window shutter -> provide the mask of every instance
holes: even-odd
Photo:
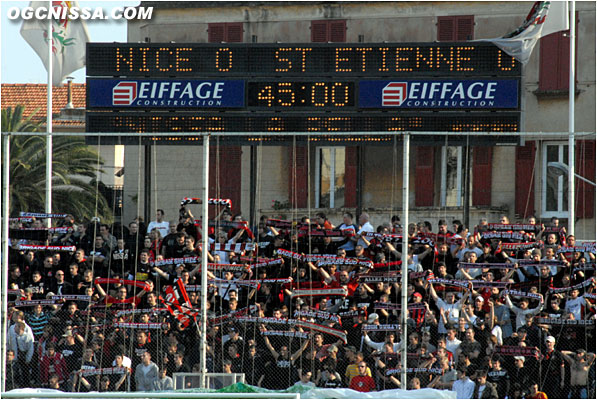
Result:
[[[560,70],[562,67],[562,61],[560,60],[561,52],[559,48],[561,40],[562,32],[556,32],[540,39],[540,52],[539,91],[546,91],[563,90],[560,80]]]
[[[295,147],[289,147],[289,166],[289,194],[290,202],[293,207],[302,208],[307,208],[308,188],[308,176],[307,153],[307,147],[304,145],[298,145]],[[296,189],[296,196],[295,193],[295,187]]]
[[[491,204],[492,163],[492,148],[487,146],[473,147],[473,163],[472,196],[472,206],[490,206]]]
[[[208,26],[208,43],[216,43],[225,42],[225,37],[226,29],[224,23],[209,23]]]
[[[536,147],[534,142],[528,142],[523,146],[516,147],[515,164],[515,212],[520,218],[525,219],[529,216],[534,214],[534,168]]]
[[[455,21],[453,17],[438,17],[437,28],[437,41],[455,41],[454,33],[454,29]]]
[[[456,41],[465,41],[474,39],[474,16],[462,16],[456,17]]]
[[[346,42],[346,20],[337,20],[335,21],[328,21],[329,27],[329,42]]]
[[[226,26],[226,42],[234,43],[237,42],[243,42],[243,34],[244,32],[243,27],[243,23],[227,23]]]
[[[356,192],[358,160],[358,146],[347,146],[345,149],[345,179],[344,177],[345,185],[345,207],[356,207],[357,203],[357,199]]]
[[[570,40],[569,31],[555,32],[540,39],[540,50],[539,85],[538,89],[540,92],[545,91],[567,91],[569,87],[569,76],[570,70],[569,66]],[[578,37],[579,21],[577,12],[576,21],[576,28],[575,45],[578,53]],[[578,63],[578,56],[574,62]]]
[[[328,42],[328,25],[327,21],[311,21],[311,42]]]
[[[232,213],[240,212],[242,171],[241,167],[242,151],[241,146],[236,146],[220,145],[214,144],[210,149],[209,196],[215,198],[229,198],[232,202]],[[210,217],[215,215],[211,210],[215,208],[210,208]],[[217,166],[218,156],[219,154],[219,169]]]
[[[417,146],[416,151],[415,178],[415,206],[420,207],[429,206],[433,206],[434,198],[434,147],[430,146]]]
[[[466,16],[446,16],[438,17],[437,22],[437,41],[461,41],[472,40],[474,37],[474,15],[468,15]]]
[[[576,159],[575,166],[577,174],[593,182],[596,181],[595,149],[596,141],[577,141],[575,155]],[[575,197],[576,209],[575,207],[576,216],[580,218],[593,218],[595,215],[595,187],[592,185],[577,178],[575,181]]]

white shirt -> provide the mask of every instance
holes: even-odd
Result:
[[[452,390],[456,392],[456,399],[471,399],[475,388],[475,383],[467,377],[466,377],[464,381],[460,379],[457,380],[453,383]]]
[[[452,353],[452,354],[456,354],[456,350],[457,350],[461,343],[461,341],[460,340],[456,338],[452,341],[446,338],[446,349]]]
[[[156,221],[151,221],[147,229],[147,235],[151,232],[153,228],[157,228],[158,229],[160,233],[162,238],[164,238],[169,232],[169,222],[167,221],[158,222]]]
[[[581,306],[586,303],[583,297],[578,297],[575,299],[570,299],[566,300],[565,309],[567,312],[572,313],[574,314],[574,318],[577,320],[583,319],[581,317]]]
[[[357,233],[359,236],[361,233],[368,232],[375,232],[375,231],[372,225],[368,222],[366,222]],[[365,242],[360,238],[359,239],[356,245],[360,245],[364,247],[362,248],[367,248],[367,246]]]

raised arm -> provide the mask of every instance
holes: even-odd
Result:
[[[305,340],[303,344],[295,353],[291,355],[290,359],[292,362],[296,360],[305,350],[309,344],[310,343],[310,339],[306,340]]]

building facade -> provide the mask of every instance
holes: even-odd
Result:
[[[530,62],[524,66],[521,79],[519,131],[538,133],[521,146],[453,145],[439,141],[414,140],[410,152],[410,220],[463,219],[465,183],[470,182],[470,225],[475,225],[481,216],[495,222],[502,213],[514,220],[522,220],[533,214],[543,221],[557,216],[564,223],[568,216],[566,177],[559,177],[547,168],[547,162],[558,161],[567,164],[569,48],[570,40],[564,31],[544,37],[534,50]],[[314,43],[321,42],[374,43],[457,42],[499,37],[518,28],[532,6],[530,2],[467,2],[233,2],[142,2],[142,6],[154,6],[154,12],[151,21],[129,22],[128,41],[159,43]],[[375,224],[384,221],[391,215],[400,215],[402,207],[402,139],[399,134],[382,145],[322,146],[313,141],[308,145],[262,146],[220,144],[216,138],[211,140],[210,165],[210,197],[232,198],[234,211],[257,219],[260,214],[290,218],[324,210],[335,223],[340,223],[343,211],[369,211]],[[179,200],[186,196],[200,197],[202,155],[201,146],[161,146],[152,146],[152,169],[147,178],[141,167],[145,152],[140,146],[127,146],[125,152],[125,221],[139,215],[144,193],[140,188],[149,177],[152,208],[165,208],[167,218],[176,217]],[[595,132],[595,2],[576,2],[576,93],[575,132]],[[595,239],[595,187],[576,179],[576,234],[581,239]],[[595,182],[595,136],[576,140],[576,171],[583,177]],[[541,135],[546,132],[563,132],[561,136]]]

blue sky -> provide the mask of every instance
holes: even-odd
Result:
[[[25,7],[29,5],[29,1],[0,1],[1,16],[0,20],[1,28],[0,38],[1,42],[1,66],[0,79],[1,83],[47,83],[47,73],[40,59],[19,33],[22,22],[20,19],[14,20],[8,19],[7,12],[12,7]],[[111,42],[115,41],[126,42],[127,20],[121,20],[101,20],[87,21],[87,28],[92,42]],[[140,1],[79,1],[79,7],[102,7],[107,14],[112,7],[136,6]],[[75,78],[75,82],[80,83],[85,82],[85,67],[71,74]]]

